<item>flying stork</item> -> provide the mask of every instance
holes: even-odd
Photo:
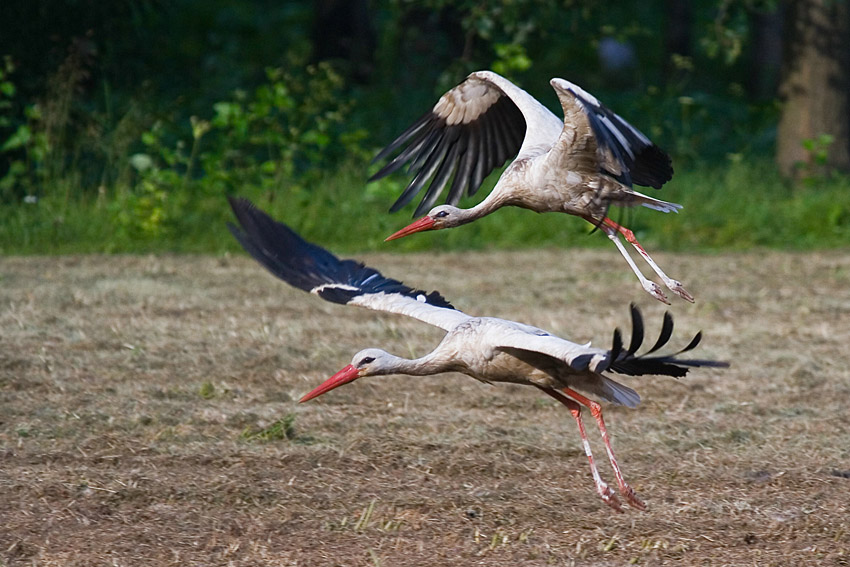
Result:
[[[525,91],[493,71],[477,71],[443,95],[431,109],[378,154],[374,161],[382,160],[402,150],[369,179],[375,181],[406,166],[412,180],[389,210],[394,213],[412,201],[431,179],[414,216],[428,214],[388,237],[387,241],[422,231],[456,227],[476,220],[504,206],[515,206],[539,212],[561,212],[581,217],[601,229],[616,246],[649,294],[662,302],[670,304],[660,286],[644,277],[618,238],[618,232],[635,248],[670,290],[690,303],[694,300],[680,282],[667,276],[639,243],[632,232],[607,216],[609,205],[632,207],[639,205],[663,212],[678,212],[682,205],[659,200],[632,190],[632,183],[659,188],[673,175],[670,157],[638,130],[578,86],[558,77],[550,81],[564,110],[563,121]],[[514,160],[504,171],[488,197],[469,210],[456,207],[464,192],[473,195],[486,177],[512,156]],[[433,207],[452,175],[453,180],[444,205]]]
[[[600,405],[577,390],[611,403],[635,407],[641,398],[634,390],[604,375],[605,371],[634,376],[652,374],[680,377],[685,375],[689,367],[726,367],[726,363],[709,360],[680,359],[677,355],[695,348],[701,339],[699,332],[688,345],[676,354],[649,356],[668,342],[673,332],[672,316],[665,314],[660,336],[652,348],[643,355],[635,354],[644,339],[641,313],[632,305],[632,336],[629,346],[625,349],[619,329],[614,331],[612,347],[608,350],[569,342],[531,325],[490,317],[474,317],[457,310],[437,290],[429,293],[409,287],[355,260],[341,260],[320,246],[305,241],[285,224],[275,221],[246,199],[230,198],[230,203],[240,226],[228,225],[233,234],[247,252],[274,275],[293,286],[317,295],[327,301],[406,315],[443,329],[447,334],[433,351],[419,358],[405,359],[376,348],[368,348],[357,353],[351,363],[299,400],[305,402],[362,377],[401,374],[424,376],[453,371],[464,373],[483,382],[507,382],[535,386],[567,407],[575,418],[597,491],[604,501],[615,510],[622,511],[620,500],[598,473],[581,418],[581,406],[588,407],[599,428],[622,497],[634,508],[645,510],[645,505],[623,478],[610,444]]]

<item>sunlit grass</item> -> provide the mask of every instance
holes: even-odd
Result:
[[[642,208],[625,211],[611,210],[611,216],[633,229],[640,241],[654,249],[680,250],[745,249],[756,247],[804,249],[842,247],[850,240],[850,177],[815,180],[800,188],[783,181],[768,160],[745,160],[678,171],[671,182],[660,191],[642,188],[648,194],[685,205],[680,214],[662,214]],[[366,184],[367,171],[360,165],[325,174],[310,188],[295,184],[270,192],[245,186],[234,193],[249,198],[311,239],[340,252],[487,249],[547,247],[586,247],[607,246],[605,237],[581,219],[553,214],[540,215],[511,207],[456,230],[420,234],[387,244],[382,239],[411,221],[412,204],[396,215],[386,212],[403,187],[404,177]],[[190,194],[188,188],[147,198],[114,191],[116,196],[85,197],[49,196],[34,202],[0,206],[0,251],[4,254],[37,254],[117,252],[143,253],[160,252],[220,253],[239,249],[224,226],[232,217],[223,194]],[[475,196],[483,199],[493,181]],[[474,198],[461,204],[471,207]]]

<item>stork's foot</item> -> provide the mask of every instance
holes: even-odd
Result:
[[[623,513],[622,505],[616,494],[605,482],[600,479],[597,483],[596,490],[606,504],[619,513]]]
[[[665,285],[674,293],[680,297],[691,303],[694,303],[694,297],[686,290],[684,288],[681,282],[668,278],[664,279]]]
[[[631,507],[644,512],[647,508],[645,503],[637,496],[634,490],[629,485],[624,482],[619,488],[621,494]]]
[[[649,280],[644,280],[642,283],[644,289],[651,295],[658,300],[670,306],[670,301],[669,301],[659,285]]]

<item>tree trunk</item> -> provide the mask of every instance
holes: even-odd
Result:
[[[850,171],[850,38],[850,0],[788,0],[786,8],[786,30],[780,95],[783,101],[782,115],[779,123],[776,160],[782,173],[789,176],[799,176],[801,166],[808,172],[816,170],[821,173],[833,169]]]

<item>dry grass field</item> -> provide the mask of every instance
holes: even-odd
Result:
[[[717,255],[656,255],[669,274],[683,280],[698,299],[693,306],[678,299],[671,308],[678,327],[671,345],[684,345],[699,328],[706,336],[696,355],[730,360],[730,370],[696,370],[683,379],[626,378],[644,399],[636,410],[607,406],[606,417],[624,474],[650,507],[617,515],[596,496],[573,420],[564,408],[535,389],[512,385],[487,386],[461,375],[364,379],[301,406],[295,400],[345,365],[363,347],[380,346],[400,355],[420,355],[437,344],[441,332],[415,321],[327,303],[278,282],[247,257],[78,257],[2,258],[0,270],[0,566],[177,565],[404,566],[409,565],[850,565],[850,253],[750,253]],[[665,307],[646,296],[614,249],[364,257],[386,274],[427,289],[437,288],[464,311],[522,320],[571,339],[608,346],[614,326],[629,327],[628,302],[639,303],[653,341]],[[614,480],[591,419],[588,430],[605,479]]]

